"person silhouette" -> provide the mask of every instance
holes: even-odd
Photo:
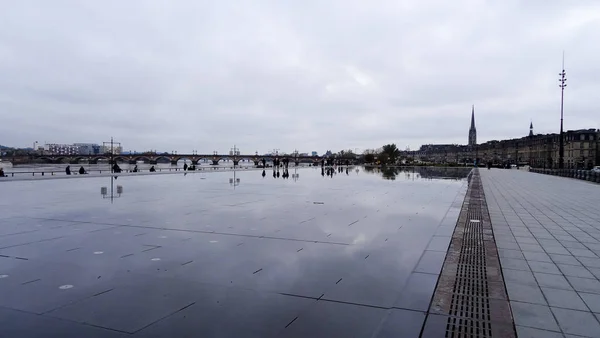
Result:
[[[276,178],[276,173],[274,168],[273,171],[273,178]]]
[[[87,174],[83,166],[81,166],[79,170],[79,174]]]
[[[156,170],[154,166],[150,166],[152,167],[148,170],[151,172],[156,172]]]
[[[184,163],[183,170],[186,171],[187,171],[188,167],[187,163]]]
[[[65,169],[66,176],[67,175],[71,175],[70,165],[68,165]]]
[[[5,173],[4,172],[3,168],[0,168],[0,177],[6,177]]]
[[[139,166],[135,165],[133,171],[134,172],[138,172],[138,167]]]
[[[323,166],[321,169],[321,174],[324,178],[325,175],[325,172]]]
[[[263,179],[266,175],[266,173],[264,169],[263,168],[262,174]]]

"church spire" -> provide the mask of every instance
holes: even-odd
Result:
[[[531,120],[530,125],[530,129],[529,136],[532,137],[534,136],[533,131],[533,125]]]
[[[470,146],[474,146],[477,144],[476,137],[476,131],[474,113],[474,106],[473,104],[472,108],[471,125],[469,131],[468,145]]]

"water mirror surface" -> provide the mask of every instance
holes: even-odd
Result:
[[[52,320],[65,319],[82,325],[67,329],[65,334],[92,334],[85,330],[99,330],[100,336],[118,335],[151,336],[365,336],[408,329],[418,332],[431,298],[466,191],[469,169],[417,168],[380,170],[360,167],[312,168],[293,169],[259,170],[143,176],[99,177],[0,183],[0,274],[9,276],[0,280],[0,306],[21,311],[25,314],[41,314],[50,321],[48,330],[60,330]],[[35,319],[16,318],[14,327]],[[413,324],[400,328],[393,326],[403,321]]]

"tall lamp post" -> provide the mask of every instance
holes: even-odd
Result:
[[[118,145],[118,147],[122,146],[120,142],[114,142],[113,137],[111,137],[111,141],[109,142],[103,142],[103,147],[106,153],[106,150],[107,144],[110,144],[110,157],[111,173],[114,173],[113,167],[114,163],[114,145]]]
[[[230,151],[230,155],[233,155],[233,159],[234,167],[236,166],[236,160],[238,160],[238,157],[240,153],[239,148],[237,148],[234,144],[234,146]]]
[[[559,87],[561,88],[561,105],[560,112],[561,116],[560,121],[560,128],[559,149],[559,169],[564,169],[564,147],[563,124],[563,113],[564,91],[565,87],[567,86],[566,81],[566,74],[564,64],[564,53],[563,51],[562,67],[562,71],[563,72],[559,73],[560,78],[559,79],[560,83]]]

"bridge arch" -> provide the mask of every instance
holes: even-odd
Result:
[[[130,160],[126,157],[122,156],[117,156],[113,157],[113,159],[115,162],[127,162]]]
[[[39,157],[38,160],[43,161],[45,163],[51,163],[55,162],[55,159],[51,157],[45,156],[41,156],[43,157]]]
[[[172,158],[166,155],[160,155],[153,159],[157,163],[162,160],[164,163],[169,162],[170,164]]]
[[[99,160],[109,161],[110,159],[110,157],[103,156],[100,156],[93,158],[90,160],[90,164],[97,164]]]
[[[66,164],[70,163],[73,159],[73,157],[67,156],[60,156],[55,158],[54,162],[59,164],[63,163]]]
[[[75,162],[80,162],[81,160],[85,160],[90,161],[90,158],[88,157],[77,156],[72,158],[74,162],[77,161]]]
[[[177,162],[179,162],[181,160],[185,160],[190,162],[194,162],[194,158],[189,156],[177,156],[179,157],[174,157],[173,160]]]
[[[152,161],[151,160],[149,157],[145,156],[138,156],[133,159],[133,160],[137,162],[138,161],[143,161],[148,163]]]

